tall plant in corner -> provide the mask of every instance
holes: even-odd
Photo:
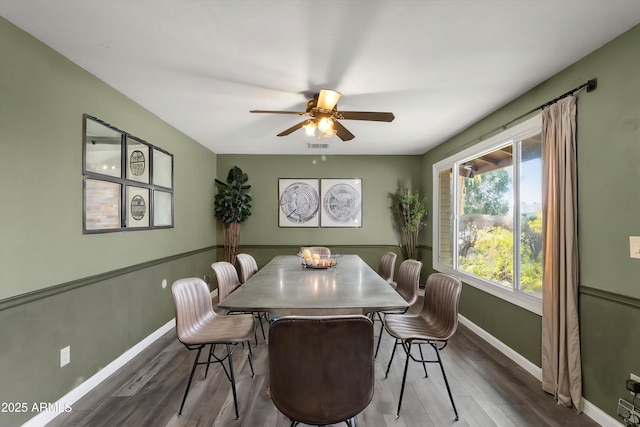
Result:
[[[215,204],[215,216],[222,220],[224,228],[224,244],[226,260],[235,265],[235,261],[238,250],[240,223],[246,220],[251,214],[251,197],[245,192],[252,187],[247,184],[248,176],[239,167],[235,166],[230,169],[225,183],[215,178],[215,180],[218,190],[214,200]]]
[[[427,212],[425,205],[424,200],[420,198],[418,191],[413,192],[402,182],[396,192],[391,194],[391,208],[397,224],[401,239],[404,248],[408,259],[417,259],[417,247],[419,234],[421,230],[426,224],[425,220]]]

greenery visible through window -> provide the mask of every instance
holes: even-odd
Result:
[[[539,118],[535,118],[434,165],[434,244],[438,248],[434,252],[434,268],[458,275],[470,284],[492,290],[499,288],[510,293],[540,298],[542,294],[542,142]]]

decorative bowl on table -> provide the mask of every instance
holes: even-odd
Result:
[[[312,248],[301,248],[301,251],[297,254],[299,261],[303,268],[318,269],[323,269],[334,268],[338,266],[342,258],[342,254],[332,253],[328,250],[318,251],[313,251]]]

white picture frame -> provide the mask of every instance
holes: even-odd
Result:
[[[278,215],[279,227],[318,227],[320,219],[319,179],[313,179],[279,178],[278,183]]]
[[[362,227],[362,178],[353,178],[335,179],[321,179],[321,227],[341,227],[358,228]]]

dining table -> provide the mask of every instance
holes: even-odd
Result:
[[[402,310],[408,307],[407,302],[381,277],[356,254],[344,254],[337,265],[324,268],[315,268],[303,265],[297,255],[278,255],[222,301],[217,306],[231,311],[256,312],[268,312],[275,317],[290,315],[343,315],[366,314],[379,311]]]

